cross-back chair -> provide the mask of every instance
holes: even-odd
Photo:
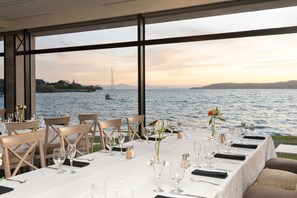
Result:
[[[60,146],[59,131],[57,130],[61,127],[64,127],[69,125],[69,123],[70,117],[61,117],[57,118],[45,118],[44,120],[46,128],[45,129],[45,137],[44,146],[45,158],[46,160],[54,158],[53,157],[53,152],[54,148],[59,148]],[[36,158],[40,158],[40,154],[37,150],[36,157]],[[50,162],[49,160],[48,163]]]
[[[76,146],[76,155],[83,156],[85,151],[87,155],[89,152],[89,143],[88,139],[89,125],[87,124],[80,124],[78,125],[67,126],[65,127],[59,128],[60,141],[60,145],[62,149],[63,148],[67,149],[67,145],[70,144],[75,144]]]
[[[44,140],[45,132],[35,132],[33,133],[25,133],[14,135],[8,136],[4,136],[0,138],[0,143],[3,149],[3,164],[5,172],[5,177],[7,178],[15,175],[19,172],[20,168],[26,166],[30,167],[30,170],[35,170],[39,168],[34,165],[34,157],[37,146],[39,147],[39,151],[41,154],[40,163],[43,168],[45,165],[44,151],[42,145]],[[27,148],[21,151],[17,151],[16,148],[22,145],[26,146]]]
[[[113,136],[115,132],[120,133],[121,133],[121,129],[122,119],[115,119],[111,120],[103,121],[99,122],[100,138],[101,148],[104,149],[106,148],[106,139],[108,135],[107,134],[109,133],[106,133],[106,129],[110,129],[112,130],[109,136]]]
[[[5,118],[5,115],[6,109],[0,109],[0,117],[3,122]]]
[[[34,120],[36,121],[20,122],[10,122],[6,123],[6,128],[8,132],[8,135],[16,135],[20,133],[29,132],[36,132],[38,128],[39,122],[39,120]]]
[[[128,127],[128,135],[131,142],[132,139],[133,141],[136,135],[140,140],[141,138],[139,134],[139,129],[141,129],[141,133],[143,132],[144,128],[144,115],[137,115],[139,116],[129,117],[126,118]]]
[[[88,138],[90,145],[90,152],[93,152],[93,141],[94,143],[97,128],[98,116],[98,114],[79,114],[78,116],[80,124],[87,124],[89,125],[89,129]]]

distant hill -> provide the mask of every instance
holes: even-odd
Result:
[[[297,80],[293,80],[291,81],[282,82],[268,83],[223,83],[213,84],[205,86],[199,87],[193,87],[189,89],[297,89]]]
[[[74,81],[71,83],[68,81],[60,80],[57,82],[51,83],[43,81],[45,80],[40,79],[36,79],[36,92],[38,93],[42,93],[61,92],[93,92],[97,90],[102,90],[103,88],[99,86],[90,85],[86,86],[76,83]]]

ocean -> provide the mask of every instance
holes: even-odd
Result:
[[[204,130],[210,128],[208,125],[209,117],[207,117],[208,110],[213,107],[218,107],[222,112],[226,122],[218,122],[216,127],[220,130],[226,130],[229,125],[239,126],[242,121],[255,125],[254,133],[264,134],[297,135],[297,90],[291,89],[284,89],[280,90],[274,89],[196,89],[146,89],[146,117],[147,123],[156,119],[164,119],[175,122],[178,120],[182,120],[182,126],[190,130]],[[105,100],[106,90],[99,90],[95,92],[79,92],[57,93],[36,93],[36,112],[37,116],[50,117],[55,117],[68,114],[71,118],[71,122],[78,122],[77,115],[85,113],[97,113],[99,116],[99,121],[116,118],[123,118],[123,130],[125,130],[125,117],[130,116],[137,115],[138,109],[137,90],[133,89],[124,89],[120,90],[116,90],[116,100]]]

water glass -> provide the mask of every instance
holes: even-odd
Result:
[[[209,141],[205,143],[203,147],[204,147],[204,157],[207,161],[207,168],[210,169],[212,168],[211,161],[214,156],[216,149],[215,141]]]
[[[203,147],[202,142],[198,140],[194,140],[193,143],[193,148],[195,156],[196,164],[194,166],[195,168],[200,167],[201,167],[199,163],[200,154],[202,153]]]
[[[169,134],[172,136],[173,136],[173,132],[175,128],[175,123],[173,122],[168,122],[168,127],[171,133]]]
[[[178,119],[177,124],[180,132],[181,130],[182,132],[181,124],[182,126],[182,120],[180,119]]]
[[[115,139],[115,138],[111,136],[112,137],[106,137],[106,145],[109,150],[109,153],[112,157],[113,153],[112,150],[116,144]]]
[[[14,118],[14,114],[12,113],[8,113],[8,117],[6,118],[8,118],[8,122],[12,122]]]
[[[74,144],[68,144],[67,149],[67,156],[70,161],[71,169],[69,172],[71,174],[75,173],[75,171],[73,169],[73,159],[75,158],[76,152],[76,145]]]
[[[123,150],[123,145],[125,141],[125,134],[121,132],[122,133],[118,133],[118,140],[120,147],[121,151],[121,155],[124,155]]]
[[[171,178],[173,181],[175,185],[175,188],[171,190],[170,189],[170,193],[177,194],[179,194],[184,191],[180,189],[179,184],[180,182],[183,178],[185,173],[185,169],[181,166],[180,162],[175,162],[170,164],[170,174]]]
[[[152,134],[152,128],[148,126],[146,128],[145,126],[144,134],[147,144],[149,144],[149,139],[148,141],[149,138]]]
[[[161,192],[165,191],[160,187],[160,180],[162,173],[164,167],[166,163],[165,158],[161,156],[155,156],[150,159],[150,163],[153,167],[157,178],[157,188],[152,191],[157,192]]]
[[[66,154],[65,149],[61,148],[55,148],[53,151],[53,160],[55,164],[56,165],[58,166],[57,171],[58,174],[62,174],[64,172],[61,168],[61,167],[65,160],[66,156]]]
[[[31,120],[36,120],[36,118],[35,114],[32,114],[31,116]]]
[[[92,198],[106,198],[106,185],[103,181],[103,183],[94,183],[92,184],[92,188],[91,195],[92,193]]]
[[[119,190],[116,192],[117,198],[134,198],[134,191],[130,189],[121,189],[123,190]]]

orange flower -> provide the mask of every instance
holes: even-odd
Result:
[[[212,116],[212,114],[213,116],[212,111],[208,111],[208,116]]]

